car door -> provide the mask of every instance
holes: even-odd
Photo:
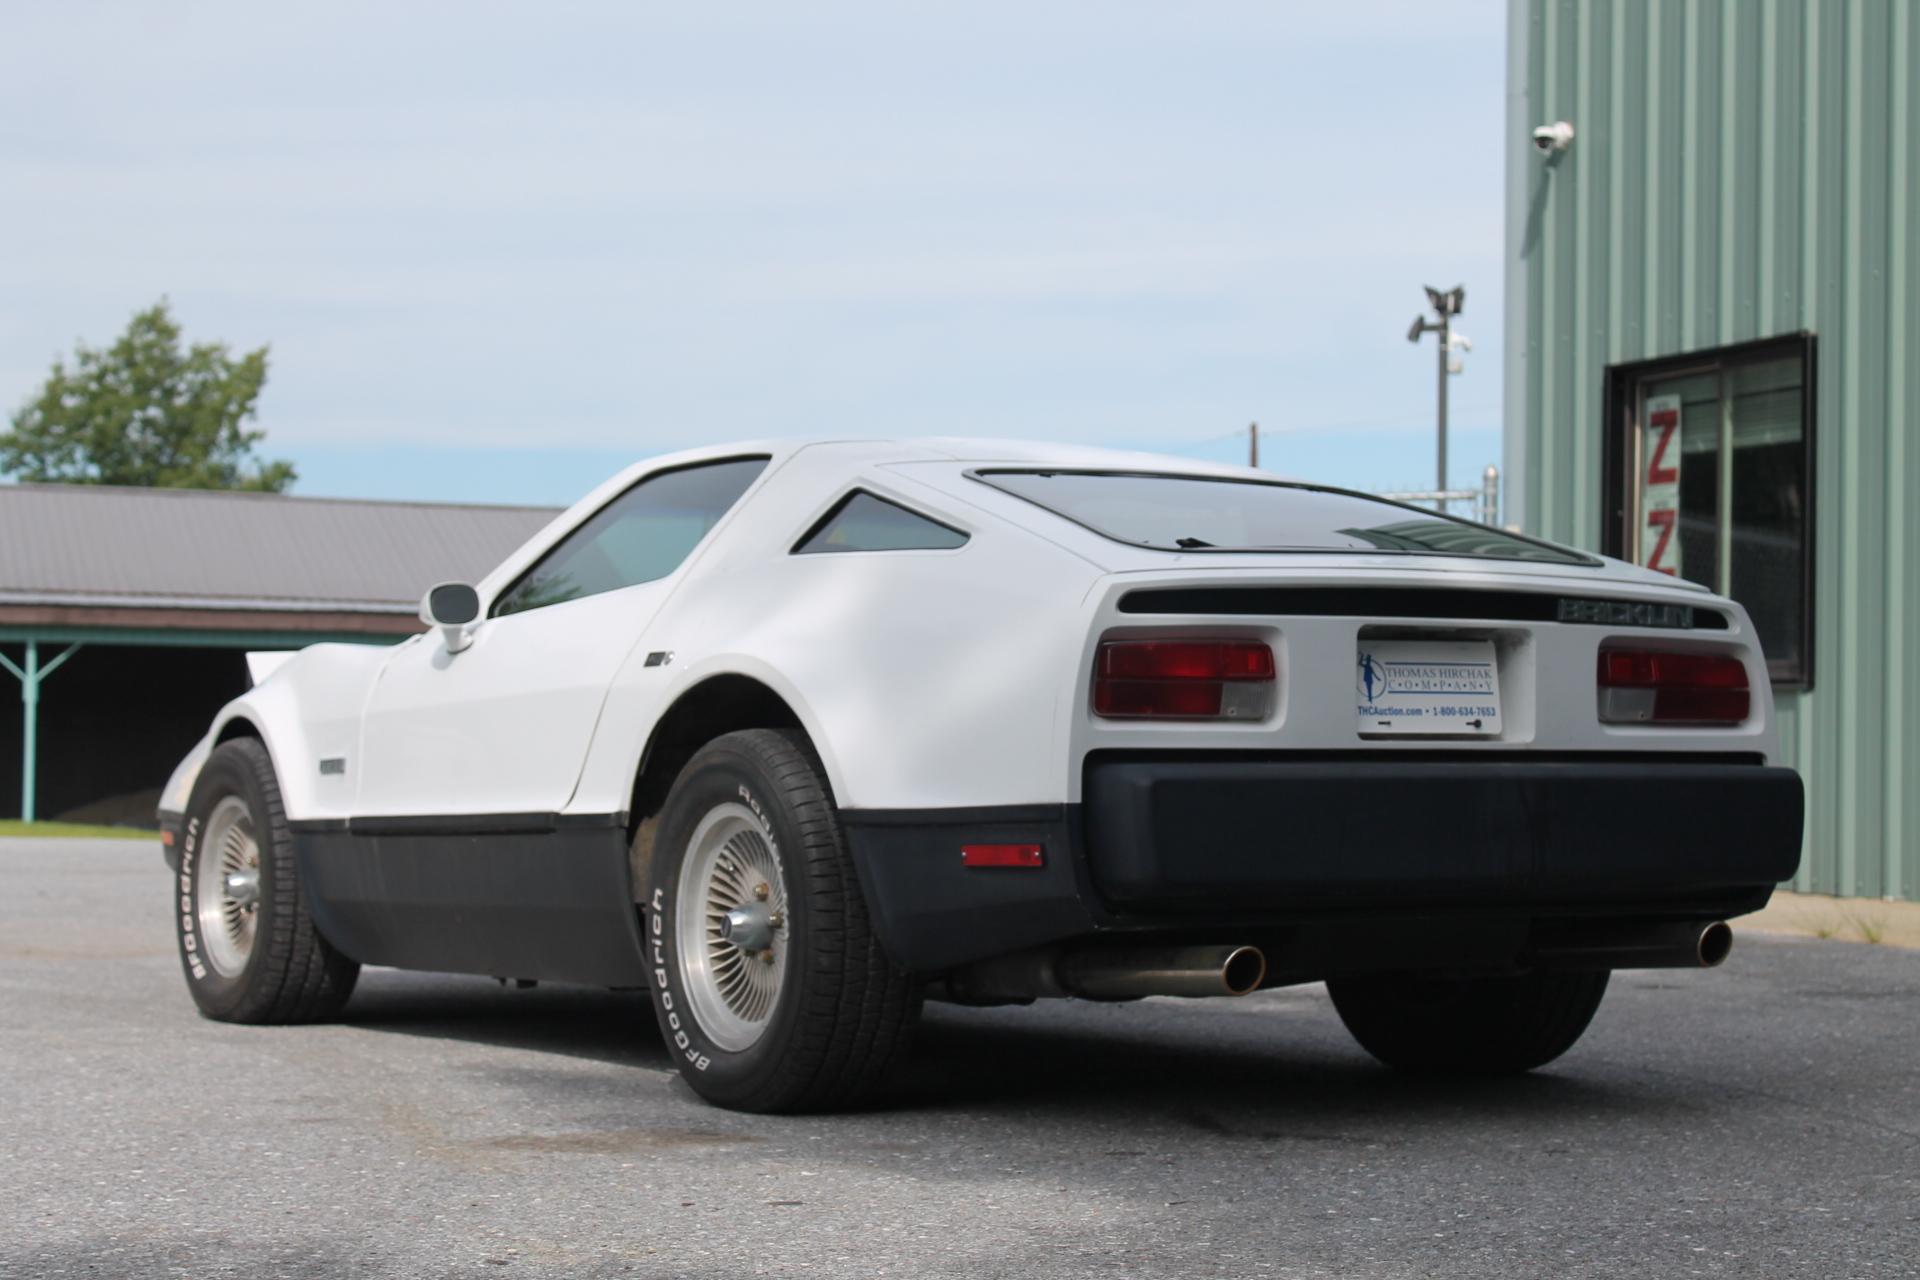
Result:
[[[644,477],[580,524],[494,599],[463,650],[451,653],[439,633],[419,637],[397,648],[370,695],[362,723],[356,814],[368,817],[553,814],[563,808],[574,790],[608,686],[664,600],[684,562],[766,466],[765,456],[682,466]]]

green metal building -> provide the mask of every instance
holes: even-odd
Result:
[[[1729,592],[1753,614],[1773,671],[1785,756],[1806,778],[1809,799],[1802,891],[1920,899],[1920,509],[1920,162],[1920,5],[1908,0],[1511,0],[1509,18],[1505,411],[1509,517],[1530,531],[1638,561]]]

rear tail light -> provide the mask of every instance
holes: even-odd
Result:
[[[1745,664],[1729,655],[1620,649],[1602,649],[1598,658],[1599,718],[1606,723],[1733,725],[1744,721],[1750,713],[1751,697]]]
[[[1235,719],[1254,720],[1265,717],[1274,705],[1275,665],[1272,649],[1260,640],[1122,640],[1101,642],[1096,657],[1093,687],[1093,710],[1103,718]]]

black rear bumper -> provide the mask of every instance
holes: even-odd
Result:
[[[1283,909],[1459,903],[1571,904],[1686,896],[1773,884],[1794,874],[1801,844],[1801,783],[1792,770],[1736,765],[1471,762],[1406,764],[1137,762],[1106,765],[1089,772],[1086,805],[1091,872],[1104,900],[1115,907],[1153,912],[1210,911],[1225,899],[1247,907]]]
[[[1751,763],[1587,759],[1578,761],[1225,758],[1188,755],[1095,760],[1087,767],[1083,805],[1016,809],[846,813],[850,841],[881,938],[899,963],[930,973],[1009,951],[1110,931],[1235,930],[1234,942],[1284,926],[1450,916],[1515,925],[1563,917],[1716,918],[1755,910],[1799,865],[1803,787],[1794,771]],[[1038,869],[967,869],[960,864],[962,843],[1042,843],[1047,865]]]

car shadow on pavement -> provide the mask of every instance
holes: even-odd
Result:
[[[914,1054],[885,1105],[890,1109],[951,1108],[1025,1115],[1157,1115],[1176,1125],[1232,1138],[1345,1140],[1336,1129],[1359,1122],[1369,1142],[1408,1120],[1481,1122],[1492,1116],[1516,1120],[1601,1111],[1620,1116],[1665,1112],[1671,1104],[1661,1092],[1642,1093],[1599,1082],[1573,1067],[1498,1078],[1410,1076],[1385,1069],[1347,1042],[1338,1026],[1303,1028],[1295,1018],[1229,1015],[1217,1035],[1193,1034],[1206,1014],[1189,1014],[1176,1025],[1098,1027],[1045,1018],[983,1022],[970,1012],[940,1011],[921,1025]]]
[[[620,1066],[663,1068],[670,1066],[647,993],[555,984],[520,990],[486,978],[375,970],[365,973],[341,1019],[344,1024],[370,1030],[570,1056]]]
[[[1664,1095],[1601,1084],[1575,1066],[1500,1079],[1410,1077],[1382,1069],[1349,1043],[1331,1017],[1287,1012],[1224,1013],[1194,1007],[1122,1009],[1060,1005],[1022,1009],[965,1009],[930,1005],[893,1087],[869,1110],[874,1113],[954,1109],[1011,1115],[1149,1113],[1183,1126],[1231,1138],[1294,1138],[1372,1117],[1385,1125],[1414,1118],[1550,1118],[1559,1113],[1604,1111],[1623,1116],[1665,1112],[1672,1104]],[[612,1065],[664,1070],[672,1067],[646,994],[552,984],[519,991],[485,979],[372,971],[356,993],[342,1021],[360,1029],[568,1056]]]

